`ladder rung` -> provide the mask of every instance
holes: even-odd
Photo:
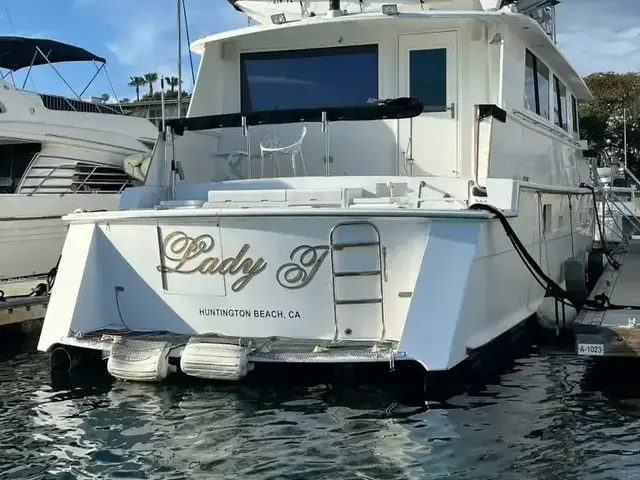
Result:
[[[363,242],[345,243],[341,243],[333,244],[332,243],[331,248],[335,250],[340,250],[348,248],[364,247],[379,246],[381,242],[377,241],[375,242]]]
[[[373,276],[382,274],[381,270],[373,270],[371,271],[354,271],[336,272],[334,273],[334,277],[347,277],[368,276]]]
[[[336,300],[335,303],[337,305],[347,305],[368,304],[373,304],[382,303],[382,299],[354,299],[352,300]]]

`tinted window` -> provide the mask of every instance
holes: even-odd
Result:
[[[571,97],[572,109],[572,123],[573,131],[577,133],[578,131],[578,111],[577,102],[576,98],[572,95]]]
[[[447,72],[446,49],[415,50],[409,51],[409,88],[410,96],[422,100],[425,107],[441,107],[445,110],[447,103]]]
[[[300,108],[339,107],[363,105],[371,98],[378,98],[378,45],[363,46],[270,52],[248,53],[241,55],[241,105],[244,112]]]
[[[537,75],[537,83],[539,103],[539,115],[547,119],[550,119],[549,110],[549,90],[550,86],[549,81],[549,70],[547,66],[542,63],[539,59],[536,59]]]
[[[526,51],[525,74],[525,107],[533,112],[538,113],[536,97],[535,74],[535,57],[528,51]]]
[[[568,117],[567,104],[567,93],[566,88],[562,82],[554,75],[554,123],[565,130],[568,130],[567,115]]]
[[[550,81],[549,83],[550,73],[548,67],[528,50],[526,50],[525,59],[525,107],[545,118],[549,120],[550,100]]]

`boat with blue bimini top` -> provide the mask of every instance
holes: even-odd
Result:
[[[106,103],[110,98],[107,93],[100,97],[83,97],[97,77],[108,77],[105,59],[80,47],[45,38],[0,36],[0,252],[0,308],[7,307],[10,295],[3,296],[3,285],[27,279],[48,279],[47,285],[55,275],[55,266],[60,256],[67,226],[60,220],[62,216],[75,210],[106,210],[118,208],[121,191],[128,187],[144,184],[144,168],[150,158],[159,131],[149,120],[125,115],[119,103]],[[72,93],[73,98],[25,89],[33,69],[50,67]],[[78,93],[61,74],[60,64],[79,64],[90,64],[91,80]],[[24,72],[23,83],[18,83],[16,77]]]
[[[334,0],[312,12],[311,4],[237,0],[233,5],[264,23],[207,37],[192,43],[192,50],[203,55],[187,118],[168,120],[149,164],[145,186],[125,189],[117,211],[76,213],[65,216],[69,228],[38,348],[52,353],[53,364],[91,350],[102,355],[114,377],[132,380],[161,380],[178,367],[187,375],[215,379],[241,379],[261,363],[301,363],[414,362],[426,371],[446,372],[483,352],[497,339],[510,339],[545,303],[550,290],[538,277],[553,285],[558,296],[569,261],[572,272],[582,271],[593,240],[594,214],[589,162],[578,134],[578,102],[592,99],[586,85],[555,44],[548,29],[551,6],[541,20],[520,3],[483,0],[407,0],[391,5],[362,2],[357,10],[344,9]]]

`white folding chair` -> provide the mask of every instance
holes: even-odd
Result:
[[[293,144],[282,146],[278,135],[276,133],[267,135],[260,145],[261,153],[261,177],[264,178],[264,164],[266,155],[271,156],[273,163],[275,176],[279,177],[279,163],[278,154],[291,154],[291,163],[293,171],[293,177],[297,176],[296,158],[299,155],[305,177],[307,174],[301,147],[307,131],[305,126],[303,126],[300,138]]]

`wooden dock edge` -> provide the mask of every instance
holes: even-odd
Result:
[[[45,315],[49,299],[48,294],[47,296],[31,297],[0,303],[0,327],[3,326],[35,320],[43,319]]]
[[[602,326],[590,332],[583,332],[577,331],[575,343],[576,353],[582,356],[605,357],[640,357],[640,328],[636,327],[616,327]]]
[[[603,357],[640,357],[640,309],[611,309],[595,310],[591,308],[582,308],[570,327],[575,335],[575,353],[580,356]],[[588,298],[593,301],[596,295],[601,294],[611,297],[619,279],[621,269],[615,269],[608,263],[594,286]],[[633,247],[617,257],[618,262],[622,265],[629,256],[638,254],[638,242],[634,243]]]
[[[36,296],[31,293],[38,290],[38,285],[42,283],[46,283],[46,279],[36,278],[8,283],[0,284],[0,288],[6,297],[6,301],[0,301],[0,342],[9,341],[13,338],[15,333],[34,333],[40,330],[45,316],[50,296],[47,294]]]

